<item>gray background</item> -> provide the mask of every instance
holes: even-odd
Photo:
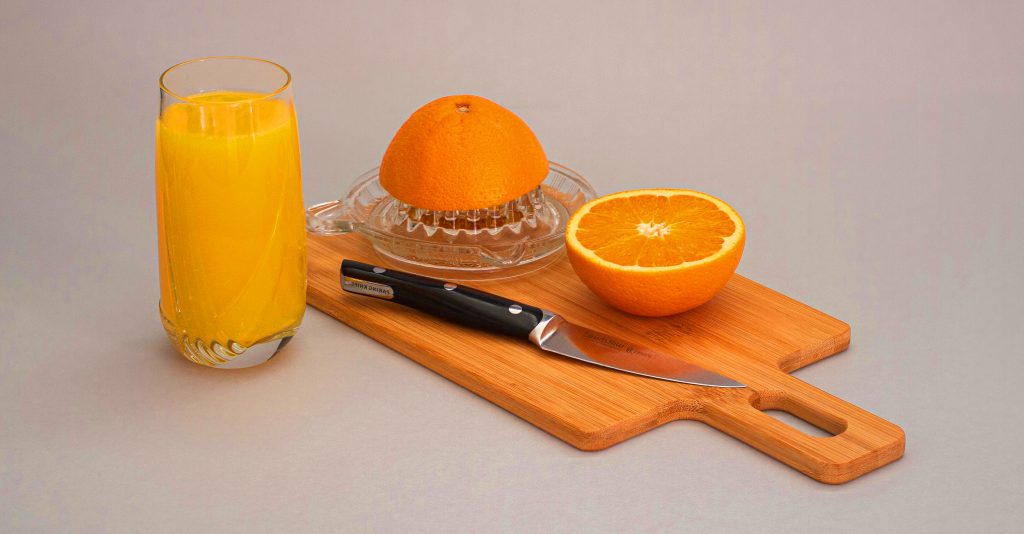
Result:
[[[699,531],[1012,531],[1024,520],[1022,416],[1024,226],[1021,179],[1024,166],[1024,10],[1021,3],[744,3],[418,3],[163,2],[147,4],[3,1],[0,5],[0,303],[0,531]],[[259,368],[231,372],[200,368],[175,355],[158,324],[152,136],[161,70],[182,59],[214,54],[247,54],[276,60],[293,71],[300,120],[306,204],[334,199],[354,176],[376,165],[396,127],[420,104],[442,95],[469,91],[490,97],[521,115],[535,130],[552,158],[585,174],[601,193],[646,186],[693,187],[728,199],[746,218],[749,243],[739,272],[852,323],[854,340],[848,352],[798,372],[796,376],[903,426],[908,436],[906,458],[845,486],[826,487],[699,423],[676,422],[597,454],[578,451],[311,308],[289,354]]]

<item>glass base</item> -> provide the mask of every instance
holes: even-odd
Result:
[[[274,356],[289,343],[299,326],[275,334],[248,347],[229,340],[225,346],[216,341],[209,343],[197,338],[190,338],[187,334],[180,332],[174,324],[164,316],[161,308],[160,315],[166,333],[181,355],[194,363],[209,367],[232,369],[251,367],[264,363]]]

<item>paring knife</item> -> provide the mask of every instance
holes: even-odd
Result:
[[[585,362],[642,376],[694,385],[729,388],[745,387],[743,384],[661,352],[571,323],[551,312],[493,294],[445,281],[384,268],[346,259],[341,264],[341,282],[344,291],[392,301],[438,317],[488,332],[498,333],[529,340],[544,350]]]

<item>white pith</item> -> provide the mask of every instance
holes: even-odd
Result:
[[[642,235],[649,238],[662,238],[668,235],[670,231],[667,225],[663,222],[654,223],[652,222],[642,222],[637,225],[637,231]]]

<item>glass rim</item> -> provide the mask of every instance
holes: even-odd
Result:
[[[266,64],[276,68],[285,74],[285,82],[278,88],[270,92],[262,94],[254,98],[237,101],[223,102],[225,104],[237,104],[241,102],[254,102],[272,98],[289,89],[292,83],[291,73],[283,66],[275,62],[265,59],[247,56],[207,56],[183,61],[173,65],[165,70],[159,77],[159,87],[163,92],[184,102],[210,104],[211,102],[198,100],[190,96],[181,95],[169,89],[165,82],[166,76],[173,71],[191,64],[214,60],[241,60],[252,61]]]

